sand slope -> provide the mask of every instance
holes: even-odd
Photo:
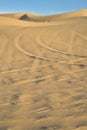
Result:
[[[35,14],[23,12],[19,13],[9,14],[4,14],[0,15],[1,16],[3,16],[16,19],[28,21],[39,22],[53,22],[54,21],[55,22],[61,20],[68,19],[72,18],[85,17],[87,16],[87,9],[83,9],[85,10],[81,10],[74,12],[66,13],[62,14],[58,14],[54,15],[43,16]]]
[[[30,14],[22,13],[14,14],[10,14],[0,15],[0,130],[87,130],[87,10],[82,10],[71,13],[59,15],[47,16],[41,16]],[[25,14],[28,17],[24,17]]]

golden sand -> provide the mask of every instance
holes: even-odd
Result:
[[[7,14],[0,15],[0,130],[87,130],[87,10],[78,11],[59,15],[42,16],[24,12],[25,13]]]

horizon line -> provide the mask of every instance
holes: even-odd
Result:
[[[23,13],[28,13],[42,15],[50,15],[61,14],[73,12],[83,10],[87,10],[87,8],[83,8],[85,9],[78,9],[80,10],[76,9],[78,10],[65,11],[58,11],[60,12],[54,11],[49,11],[52,13],[48,13],[42,14],[44,13],[39,13],[32,11],[0,11],[0,14],[10,14],[21,13],[25,12]]]

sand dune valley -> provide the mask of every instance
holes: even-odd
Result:
[[[1,14],[0,17],[0,130],[87,130],[87,9],[77,11],[68,13],[60,14],[45,16],[29,13],[24,12],[20,13],[6,14]]]

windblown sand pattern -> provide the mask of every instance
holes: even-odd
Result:
[[[80,11],[74,12],[60,15],[44,16],[35,15],[27,13],[10,14],[0,15],[0,130],[87,130],[87,10],[82,10]]]

